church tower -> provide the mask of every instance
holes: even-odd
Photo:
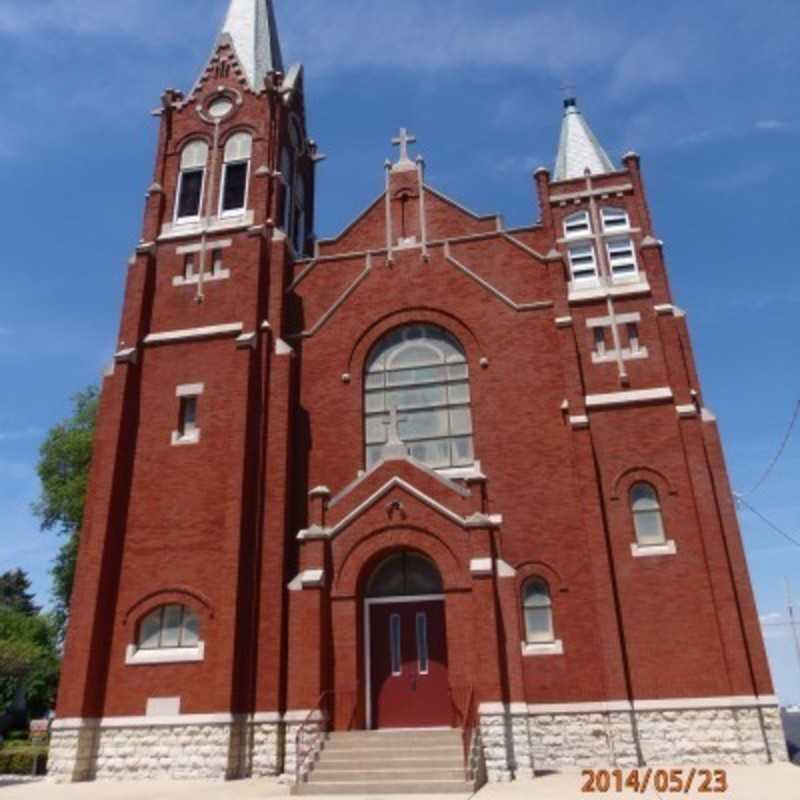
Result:
[[[291,265],[312,251],[314,236],[314,168],[318,155],[306,129],[303,67],[297,63],[285,69],[271,0],[232,0],[207,65],[188,95],[170,88],[162,96],[154,178],[147,195],[141,241],[130,261],[115,363],[104,379],[91,478],[59,699],[57,733],[50,771],[75,780],[92,777],[114,763],[97,754],[100,721],[140,717],[181,722],[158,730],[175,747],[191,749],[208,724],[218,745],[203,774],[239,774],[235,723],[246,711],[250,735],[275,736],[274,720],[285,689],[285,589],[291,421],[288,410],[295,376],[293,350],[283,339]],[[143,619],[148,629],[147,647],[133,647]],[[247,767],[275,773],[275,762]],[[188,761],[179,767],[189,776],[198,771]],[[112,724],[108,736],[130,737]]]
[[[715,417],[704,402],[684,312],[675,302],[635,152],[614,164],[573,99],[566,100],[555,170],[536,170],[540,222],[510,229],[499,215],[477,215],[427,183],[415,137],[404,128],[393,141],[400,157],[375,166],[376,200],[336,238],[314,237],[314,168],[320,157],[306,127],[303,68],[284,64],[272,0],[232,0],[206,67],[188,95],[169,89],[162,97],[154,179],[147,193],[142,237],[130,262],[116,356],[103,387],[50,760],[50,773],[60,781],[123,778],[233,778],[283,775],[301,793],[467,792],[485,776],[496,782],[568,766],[603,767],[771,762],[787,756]],[[389,787],[360,774],[365,758],[395,777]]]

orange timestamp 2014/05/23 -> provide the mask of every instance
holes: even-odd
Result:
[[[650,789],[662,794],[687,794],[693,790],[698,793],[725,794],[729,789],[727,770],[694,768],[678,769],[631,769],[597,770],[587,769],[582,771],[584,782],[580,791],[586,794],[598,793],[600,794],[632,792],[644,795]]]

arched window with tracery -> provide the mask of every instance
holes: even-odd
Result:
[[[388,439],[390,411],[395,408],[399,416],[398,434],[412,457],[436,469],[468,467],[474,463],[473,436],[469,371],[466,355],[459,342],[445,330],[429,324],[414,324],[394,330],[382,338],[373,349],[367,361],[365,381],[365,434],[367,467],[371,467],[380,460],[382,450]]]

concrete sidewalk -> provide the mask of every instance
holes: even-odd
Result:
[[[631,791],[585,794],[580,791],[584,781],[579,771],[567,771],[509,784],[495,784],[484,787],[477,795],[479,800],[585,800],[592,797],[598,798],[665,800],[680,797],[692,800],[800,800],[800,768],[787,764],[765,767],[728,767],[729,791],[724,794],[657,794],[652,789],[644,794],[636,794]],[[200,782],[151,782],[101,783],[57,785],[44,781],[13,784],[13,778],[0,778],[0,800],[248,800],[256,798],[285,798],[289,796],[289,788],[274,781]],[[467,800],[457,795],[426,796],[424,800]],[[369,800],[398,800],[399,796],[370,797]],[[344,796],[328,796],[340,800],[349,800]]]

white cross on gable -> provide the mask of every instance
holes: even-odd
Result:
[[[401,444],[402,440],[399,435],[399,424],[408,420],[406,416],[401,417],[396,406],[392,406],[388,414],[388,419],[384,419],[383,423],[387,428],[387,444],[392,445],[397,444]]]
[[[400,147],[400,159],[398,163],[410,162],[408,150],[408,145],[416,143],[417,141],[416,137],[408,132],[407,128],[401,128],[399,136],[392,139],[392,145]]]

